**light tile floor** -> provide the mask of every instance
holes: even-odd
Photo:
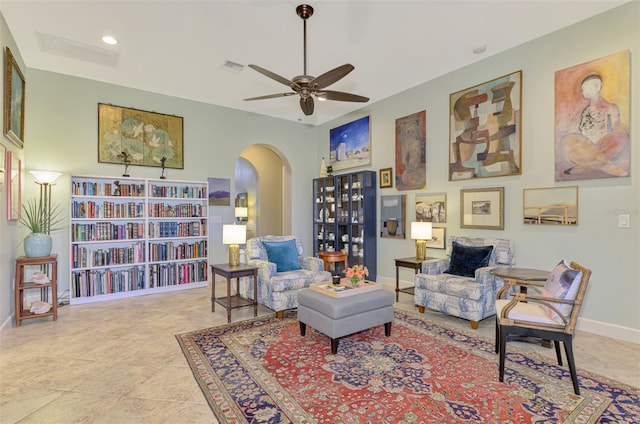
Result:
[[[226,311],[220,306],[211,314],[210,288],[199,288],[190,290],[60,308],[58,320],[54,323],[50,317],[24,321],[22,326],[13,329],[0,344],[0,423],[212,423],[216,422],[186,362],[175,338],[176,334],[226,324]],[[640,345],[580,332],[575,339],[576,362],[579,369],[585,369],[640,388]],[[494,319],[481,321],[479,330],[471,330],[467,321],[427,311],[424,316],[490,339],[494,338]],[[253,317],[253,308],[234,309],[232,316],[233,322]],[[412,296],[401,293],[397,307],[413,312]],[[554,351],[529,343],[517,344],[555,359]],[[216,293],[224,293],[225,283],[217,282]],[[272,314],[269,309],[260,306],[259,315]]]

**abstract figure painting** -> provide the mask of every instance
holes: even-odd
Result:
[[[518,71],[450,95],[450,141],[449,164],[449,181],[479,178],[521,174],[521,111],[522,71]]]
[[[396,120],[396,189],[400,191],[422,189],[426,188],[426,111],[422,111],[397,119]]]
[[[366,116],[330,130],[330,166],[332,166],[332,171],[337,171],[371,164],[370,124],[370,117]]]
[[[562,181],[629,176],[630,165],[630,52],[627,50],[555,72],[555,181]]]

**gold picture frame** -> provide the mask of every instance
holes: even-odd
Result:
[[[523,190],[523,223],[537,225],[578,225],[578,186],[564,186],[560,187],[528,188]]]
[[[492,188],[460,189],[460,228],[504,230],[504,187],[496,187]]]
[[[8,139],[21,148],[24,146],[24,126],[25,104],[25,91],[26,85],[25,78],[9,48],[5,47],[5,81],[4,104],[4,133]]]
[[[380,184],[380,188],[388,188],[393,187],[393,183],[392,168],[385,168],[379,170]]]

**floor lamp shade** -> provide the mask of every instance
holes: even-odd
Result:
[[[239,245],[246,242],[246,225],[229,225],[223,225],[223,244],[229,245],[229,265],[236,266],[240,264],[240,250]]]
[[[432,239],[432,223],[428,222],[411,222],[411,239],[416,240],[416,256],[417,260],[421,261],[426,258],[426,241]]]

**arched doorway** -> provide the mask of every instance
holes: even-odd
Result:
[[[245,149],[236,163],[235,176],[235,193],[247,193],[248,206],[248,217],[247,224],[248,236],[279,235],[291,234],[291,170],[289,162],[283,154],[272,146],[261,144],[256,144]]]

